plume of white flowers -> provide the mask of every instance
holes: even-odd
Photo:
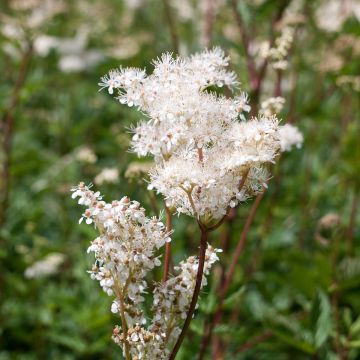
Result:
[[[149,76],[141,69],[126,69],[114,70],[102,79],[100,86],[107,89],[111,95],[117,89],[119,101],[130,106],[135,106],[148,117],[133,129],[132,150],[140,156],[153,155],[155,160],[155,166],[150,173],[149,189],[154,189],[165,197],[167,205],[180,213],[185,213],[201,219],[202,223],[209,224],[225,215],[229,207],[233,207],[255,193],[253,189],[261,189],[258,184],[266,181],[262,168],[265,163],[274,162],[280,147],[277,118],[273,115],[260,117],[245,121],[245,113],[250,111],[247,94],[241,92],[236,96],[229,98],[209,91],[208,87],[236,87],[238,82],[234,73],[226,69],[230,61],[218,47],[186,58],[178,57],[174,59],[169,53],[154,61],[154,72]]]
[[[283,108],[285,103],[285,99],[283,97],[277,96],[279,97],[271,97],[261,102],[261,106],[260,113],[266,116],[276,115],[280,113]]]
[[[141,306],[144,301],[143,295],[148,287],[146,276],[149,271],[161,264],[160,259],[155,252],[167,242],[171,241],[170,234],[165,231],[164,224],[156,217],[149,218],[145,216],[145,211],[137,201],[131,201],[126,197],[108,204],[103,200],[99,192],[94,192],[82,182],[73,190],[72,198],[78,198],[78,203],[85,206],[86,210],[80,220],[85,220],[87,224],[94,224],[100,234],[91,244],[87,251],[95,253],[95,263],[89,272],[92,279],[99,281],[102,288],[108,295],[115,297],[111,307],[112,313],[119,313],[122,319],[122,325],[114,327],[113,334],[113,340],[123,348],[124,356],[127,348],[133,359],[167,359],[169,354],[168,346],[172,345],[180,331],[179,326],[189,306],[194,288],[198,264],[198,260],[194,257],[190,257],[178,267],[179,275],[155,286],[153,307],[154,318],[147,328],[144,327],[147,321],[143,313]],[[206,286],[206,277],[212,265],[218,259],[216,253],[220,251],[208,246],[206,257],[202,286]]]
[[[119,178],[119,172],[117,168],[103,168],[96,176],[94,180],[94,183],[97,185],[101,185],[105,183],[112,183],[112,184],[117,182]]]
[[[41,278],[45,277],[50,276],[57,273],[60,267],[65,260],[64,254],[58,253],[50,253],[44,258],[34,263],[26,269],[24,274],[26,278]]]
[[[300,148],[301,148],[304,140],[303,135],[297,127],[290,124],[286,124],[282,126],[281,126],[279,130],[280,134],[280,138],[281,152],[290,151],[293,147]]]
[[[154,292],[153,306],[152,308],[154,316],[150,325],[146,328],[138,323],[128,329],[126,339],[131,346],[130,351],[133,359],[155,359],[167,360],[170,354],[169,346],[175,342],[181,331],[180,325],[187,315],[195,286],[195,282],[198,266],[198,259],[192,255],[186,261],[182,261],[175,269],[179,274],[162,283],[160,283],[155,287]],[[208,275],[213,264],[218,260],[217,253],[222,251],[208,246],[205,259],[204,274],[202,279],[201,288],[207,285],[207,281],[205,275]],[[113,340],[119,345],[123,346],[125,337],[123,336],[119,327],[115,327],[113,334]]]
[[[285,70],[288,66],[287,57],[292,45],[294,38],[294,29],[291,27],[284,27],[281,32],[280,36],[275,39],[275,43],[273,47],[271,47],[270,42],[267,41],[262,44],[259,50],[259,55],[264,58],[269,60],[273,68],[279,70]]]
[[[132,150],[140,156],[152,156],[155,162],[146,168],[150,176],[148,190],[154,189],[163,195],[169,211],[187,214],[197,218],[202,234],[199,257],[190,257],[175,267],[176,276],[164,277],[164,281],[153,288],[153,318],[148,325],[141,306],[145,300],[143,295],[147,288],[146,274],[161,263],[156,251],[170,240],[170,234],[158,218],[147,218],[139,203],[125,197],[109,204],[103,201],[99,192],[94,192],[82,183],[73,190],[73,198],[79,198],[78,202],[87,207],[80,221],[95,225],[100,233],[87,251],[95,253],[96,261],[90,273],[92,278],[98,280],[104,291],[115,298],[111,308],[112,312],[120,315],[121,325],[113,329],[113,340],[122,347],[125,359],[169,359],[171,346],[176,342],[176,348],[194,311],[200,289],[206,285],[206,278],[213,263],[218,260],[218,250],[206,244],[207,232],[217,228],[231,208],[263,190],[268,179],[267,163],[274,163],[286,138],[284,131],[285,126],[280,126],[276,114],[284,103],[282,98],[269,99],[259,116],[246,120],[245,114],[250,111],[247,93],[241,92],[231,98],[220,95],[209,89],[226,86],[232,89],[238,85],[235,74],[227,69],[230,59],[218,48],[185,58],[180,57],[174,58],[169,53],[154,61],[154,69],[152,75],[147,75],[144,70],[133,68],[114,70],[102,78],[101,88],[107,88],[110,94],[116,93],[119,102],[136,108],[147,117],[133,129]],[[279,55],[275,61],[283,61],[288,48],[285,38],[276,42]],[[288,135],[286,149],[299,144],[299,140],[291,142]],[[143,173],[143,167],[136,166],[136,172]],[[181,328],[184,319],[186,324]]]

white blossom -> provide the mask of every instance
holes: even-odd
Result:
[[[77,149],[76,154],[75,156],[77,160],[83,163],[92,164],[96,163],[97,159],[97,157],[93,150],[90,148],[86,146],[84,146]]]
[[[233,87],[238,85],[235,74],[226,70],[230,59],[218,48],[185,58],[179,57],[175,59],[169,54],[165,54],[154,62],[155,67],[153,73],[148,76],[143,70],[133,68],[111,71],[108,76],[103,77],[100,86],[112,93],[116,90],[121,103],[136,107],[147,115],[147,119],[140,122],[133,130],[132,150],[140,156],[153,155],[156,165],[150,172],[149,189],[154,189],[165,197],[167,205],[176,209],[178,213],[185,213],[202,219],[206,224],[225,215],[229,206],[233,207],[253,194],[245,192],[260,182],[254,176],[260,171],[249,171],[253,167],[258,169],[266,163],[273,162],[279,149],[278,122],[274,114],[263,116],[246,121],[245,114],[250,111],[249,100],[246,93],[241,92],[233,97],[228,98],[206,90],[210,86],[221,87],[225,85]],[[238,189],[242,179],[245,183],[242,189]]]
[[[26,269],[24,274],[26,278],[41,278],[45,277],[50,276],[57,273],[60,267],[65,260],[64,254],[58,253],[50,253],[44,258],[34,263]]]
[[[104,184],[105,183],[115,183],[118,181],[119,177],[119,173],[118,169],[114,168],[103,168],[100,173],[95,177],[94,182],[95,184],[100,185]]]
[[[354,16],[360,21],[360,2],[357,0],[325,0],[320,3],[320,5],[316,11],[315,18],[318,26],[322,29],[331,32],[335,32],[341,30],[343,24],[349,17]]]
[[[192,298],[195,287],[198,264],[198,259],[192,255],[186,261],[182,261],[175,269],[179,275],[170,278],[165,282],[157,284],[154,290],[153,306],[152,308],[154,316],[150,325],[146,328],[141,324],[138,323],[129,328],[126,335],[126,339],[130,347],[130,351],[133,358],[142,359],[167,360],[170,354],[169,350],[167,346],[175,342],[181,331],[179,326],[186,317]],[[222,250],[214,249],[209,244],[206,251],[205,260],[204,271],[201,288],[207,285],[206,275],[208,275],[212,266],[218,259],[217,253]],[[118,344],[123,346],[124,342],[124,335],[119,327],[115,327],[113,334],[113,340]]]
[[[293,42],[294,38],[294,29],[291,27],[284,27],[281,31],[281,33],[279,37],[275,39],[274,46],[271,47],[269,42],[265,42],[260,46],[259,51],[259,56],[269,60],[273,68],[279,70],[285,70],[288,66],[287,57]]]
[[[115,295],[117,299],[122,298],[127,300],[126,316],[130,324],[141,323],[145,322],[142,312],[139,308],[144,299],[142,295],[146,290],[147,284],[144,278],[149,270],[160,265],[160,261],[155,254],[156,250],[163,246],[168,239],[168,235],[164,229],[164,224],[157,218],[146,218],[145,211],[137,201],[130,201],[126,196],[120,200],[109,203],[104,202],[99,193],[95,193],[82,183],[78,187],[73,189],[73,198],[79,198],[79,203],[87,207],[82,217],[88,225],[93,223],[98,229],[100,234],[91,244],[87,251],[95,254],[96,261],[90,273],[92,279],[98,280],[104,291],[110,296]],[[120,306],[112,304],[112,311],[118,310]]]
[[[304,140],[303,135],[296,126],[294,126],[290,124],[286,124],[282,126],[281,125],[279,130],[280,136],[280,140],[281,150],[282,152],[289,151],[295,146],[297,148],[301,148],[302,144]]]
[[[285,99],[283,97],[277,96],[279,97],[271,97],[261,102],[261,108],[260,113],[264,115],[265,116],[269,117],[272,115],[276,115],[280,113],[285,103]]]
[[[116,326],[113,331],[113,340],[125,350],[125,341],[133,358],[166,359],[169,355],[168,345],[172,345],[179,334],[181,322],[186,316],[194,291],[198,266],[198,257],[191,256],[174,269],[179,273],[165,282],[156,285],[154,289],[153,311],[154,316],[146,329],[147,321],[140,306],[144,301],[143,295],[148,287],[146,279],[147,273],[155,267],[160,265],[160,260],[155,252],[171,239],[163,224],[157,217],[147,218],[143,209],[137,201],[130,201],[126,196],[118,201],[106,203],[98,192],[94,192],[82,182],[78,187],[74,188],[72,198],[78,198],[79,203],[86,206],[83,216],[88,224],[94,224],[99,231],[100,235],[91,244],[87,251],[95,254],[95,263],[89,272],[92,279],[99,281],[100,285],[106,294],[115,297],[111,306],[111,312],[116,314],[123,312],[126,319],[127,329],[126,334],[121,326]],[[214,262],[218,260],[217,253],[221,251],[208,246],[205,257],[204,272],[201,287],[205,286],[207,282],[206,278]]]

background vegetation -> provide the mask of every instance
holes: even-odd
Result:
[[[305,138],[303,148],[284,154],[273,172],[273,177],[257,211],[236,269],[234,279],[226,298],[223,320],[215,329],[215,338],[210,347],[218,351],[218,359],[360,359],[360,277],[359,182],[360,48],[359,1],[337,1],[347,7],[329,14],[325,1],[280,0],[246,1],[95,0],[63,1],[6,0],[1,2],[0,63],[2,81],[0,85],[1,155],[0,203],[0,359],[121,359],[121,351],[111,340],[111,330],[118,320],[110,311],[110,300],[86,272],[92,260],[85,252],[96,232],[91,228],[77,223],[81,211],[70,198],[69,189],[80,181],[91,183],[103,168],[116,168],[121,176],[115,181],[95,185],[108,199],[119,198],[125,194],[143,203],[151,214],[154,210],[141,177],[129,182],[125,175],[128,166],[138,159],[127,151],[130,137],[126,129],[140,118],[137,112],[120,105],[104,92],[99,93],[97,84],[101,76],[119,65],[151,68],[149,61],[167,50],[190,54],[206,46],[219,45],[231,56],[233,69],[240,75],[243,89],[255,99],[253,106],[275,93],[286,98],[286,106],[279,117],[299,127]],[[296,28],[295,39],[289,58],[289,68],[280,76],[268,66],[260,89],[254,89],[247,67],[248,56],[260,65],[255,55],[256,44],[273,38],[285,24]],[[207,289],[202,293],[200,309],[191,326],[191,332],[179,355],[179,359],[194,359],[204,332],[204,324],[213,316],[217,302],[217,291],[221,278],[221,265],[217,265]],[[240,208],[235,218],[212,235],[213,244],[227,246],[220,259],[223,264],[229,263],[254,200]],[[176,262],[197,251],[198,233],[192,220],[184,216],[174,219],[173,249]],[[31,276],[30,266],[54,253],[60,253],[61,262],[57,270],[46,276]],[[93,151],[97,159],[84,158],[84,148]],[[244,44],[244,28],[250,44],[247,50]],[[157,208],[162,209],[161,200],[157,198]]]

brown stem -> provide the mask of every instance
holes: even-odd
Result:
[[[167,281],[168,277],[171,260],[171,242],[167,242],[165,246],[165,256],[164,267],[163,282]],[[170,210],[165,204],[166,222],[166,231],[167,233],[171,232],[172,228],[172,215]]]
[[[126,360],[131,360],[128,341],[126,339],[128,331],[128,327],[125,314],[125,307],[123,294],[125,293],[129,283],[130,275],[124,286],[122,290],[120,286],[119,285],[119,280],[117,276],[112,273],[112,276],[114,280],[114,287],[113,289],[116,296],[119,301],[120,305],[120,312],[121,326],[124,339],[125,354]]]
[[[222,285],[222,290],[221,295],[223,299],[231,283],[236,266],[238,260],[240,256],[245,245],[246,239],[250,229],[250,227],[253,221],[259,205],[266,191],[262,191],[256,198],[254,203],[246,220],[246,222],[238,244],[237,246],[230,266],[223,286]]]
[[[197,148],[198,156],[200,162],[202,163],[203,161],[203,149],[201,148]]]
[[[6,223],[6,215],[9,203],[10,183],[11,154],[13,133],[15,120],[13,116],[13,112],[18,104],[20,92],[24,85],[33,51],[32,45],[29,45],[27,50],[24,52],[20,66],[19,72],[15,84],[8,108],[4,112],[0,124],[3,135],[2,148],[4,156],[4,159],[1,171],[0,212],[0,228]]]
[[[249,52],[249,37],[245,28],[241,14],[238,10],[238,4],[237,0],[231,0],[231,4],[234,16],[239,29],[240,34],[242,41],[244,49],[246,64],[248,69],[250,80],[250,84],[252,89],[256,89],[258,85],[258,75],[256,70],[255,63],[253,58]]]
[[[271,331],[267,331],[262,334],[259,335],[245,343],[240,347],[238,352],[240,353],[245,352],[249,350],[257,345],[262,342],[267,340],[273,336],[273,334]]]
[[[208,233],[207,229],[199,222],[199,226],[201,231],[198,268],[197,273],[195,286],[192,298],[186,319],[183,326],[182,330],[168,360],[174,360],[181,345],[185,337],[186,333],[188,329],[193,316],[199,295],[201,287],[203,276],[203,272],[205,261],[205,257],[207,245]]]
[[[355,189],[353,196],[351,208],[350,218],[348,226],[346,233],[347,243],[347,247],[348,255],[352,256],[353,252],[353,237],[356,220],[357,210],[358,204],[356,191]]]
[[[128,342],[127,342],[126,338],[128,330],[125,315],[125,308],[124,303],[122,297],[119,298],[120,304],[120,310],[122,326],[124,339],[125,352],[126,360],[131,360]]]
[[[281,70],[277,70],[276,75],[276,79],[274,91],[274,97],[278,97],[282,96],[282,87],[281,89],[282,81],[282,72]]]
[[[149,201],[152,212],[153,211],[155,215],[157,215],[159,214],[159,210],[157,206],[156,197],[154,192],[152,191],[147,191],[147,193],[149,197]]]
[[[334,340],[335,350],[339,360],[346,360],[347,358],[345,351],[341,343],[340,337],[341,335],[340,314],[339,313],[339,299],[340,293],[338,285],[337,273],[336,271],[339,257],[340,245],[340,237],[338,232],[335,232],[332,239],[332,247],[330,257],[330,264],[332,271],[332,286],[334,290],[331,295],[331,301],[332,309],[334,317],[335,329],[335,333]]]
[[[231,283],[234,273],[237,262],[244,248],[247,236],[251,225],[253,221],[258,207],[264,195],[264,191],[258,195],[251,209],[246,221],[244,228],[242,232],[228,271],[222,286],[221,285],[218,306],[212,321],[209,327],[206,335],[203,339],[199,356],[199,360],[203,359],[205,355],[206,351],[211,339],[214,327],[221,321],[223,308],[222,308],[225,297]]]
[[[214,6],[214,1],[212,0],[207,0],[206,3],[206,8],[204,26],[204,41],[203,45],[207,48],[211,46],[212,40],[213,28],[215,15]]]
[[[165,13],[166,20],[169,28],[172,41],[173,49],[178,55],[179,51],[179,40],[176,28],[175,23],[170,5],[168,1],[169,0],[163,0],[163,4]]]

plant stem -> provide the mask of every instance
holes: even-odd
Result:
[[[199,253],[199,258],[197,274],[196,278],[196,282],[192,298],[186,319],[183,326],[181,333],[175,345],[169,358],[169,360],[174,360],[181,345],[185,337],[186,333],[188,329],[193,316],[199,295],[202,281],[203,277],[203,273],[205,261],[205,257],[207,245],[208,235],[208,231],[205,226],[203,226],[199,221],[199,225],[201,232],[200,246]]]
[[[355,188],[354,192],[351,207],[350,219],[346,233],[347,245],[347,252],[349,256],[353,255],[353,240],[354,230],[356,222],[357,208],[358,204],[356,190]]]
[[[31,58],[33,53],[33,49],[31,44],[29,44],[27,49],[24,53],[21,62],[18,74],[8,108],[5,110],[1,119],[0,127],[3,134],[2,147],[4,158],[1,171],[0,206],[0,228],[5,224],[6,220],[7,211],[9,203],[10,183],[10,176],[11,156],[13,132],[15,123],[13,113],[19,101],[20,92],[24,85],[28,71]]]
[[[258,195],[251,209],[246,221],[244,228],[242,232],[237,246],[228,271],[225,278],[224,282],[219,291],[220,292],[218,306],[212,321],[209,326],[208,330],[203,339],[199,356],[198,360],[202,360],[204,358],[206,351],[211,339],[214,327],[221,321],[223,309],[222,308],[225,296],[230,286],[238,260],[244,248],[247,236],[259,205],[264,195],[264,191]]]
[[[244,49],[245,58],[247,67],[249,72],[251,88],[254,89],[257,87],[258,81],[258,75],[255,67],[255,63],[253,58],[249,52],[249,46],[250,44],[249,37],[245,28],[241,14],[238,9],[238,4],[237,0],[231,0],[231,4],[233,13],[237,24],[239,29],[240,34]]]
[[[179,40],[173,16],[170,5],[168,1],[169,0],[163,0],[163,5],[164,7],[166,20],[169,28],[173,47],[174,51],[178,54],[179,50]]]
[[[121,326],[124,338],[125,354],[126,360],[131,360],[130,352],[126,338],[128,330],[128,327],[125,315],[125,311],[124,298],[123,296],[129,284],[129,280],[131,276],[131,272],[122,290],[120,286],[119,285],[119,280],[117,276],[112,272],[111,273],[114,280],[114,287],[113,289],[116,296],[119,301],[120,305],[120,310]]]
[[[171,242],[167,242],[165,246],[165,254],[164,267],[163,282],[167,281],[168,277],[171,259]],[[166,222],[166,231],[167,233],[171,232],[172,228],[172,215],[170,210],[165,204]]]
[[[206,3],[206,8],[204,26],[204,33],[203,46],[207,48],[211,47],[213,29],[215,17],[214,1],[212,0],[207,0]]]
[[[126,339],[128,328],[125,315],[125,309],[123,297],[119,294],[118,299],[119,297],[120,306],[120,310],[122,327],[124,339],[125,352],[126,360],[131,360],[128,343]]]

